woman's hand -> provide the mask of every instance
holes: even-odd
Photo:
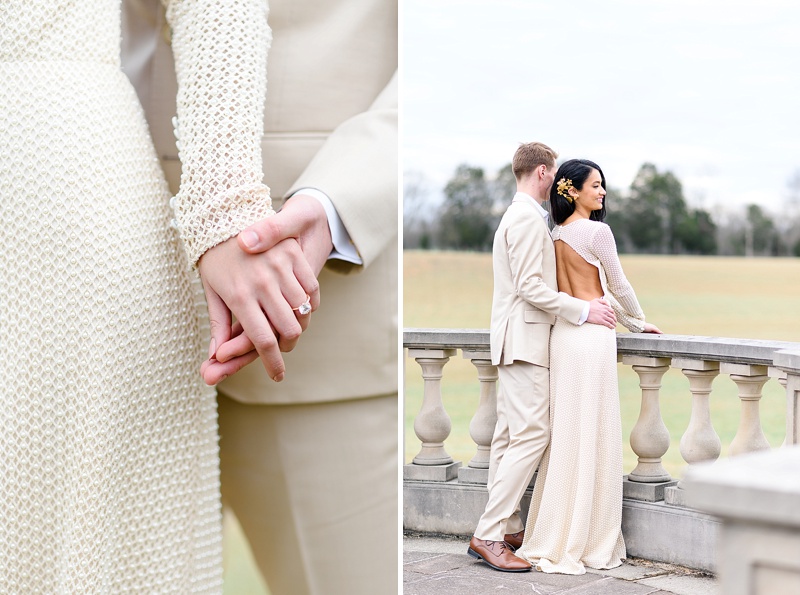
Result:
[[[269,375],[277,382],[283,379],[285,369],[280,352],[291,351],[308,324],[309,316],[296,313],[296,309],[308,294],[313,312],[320,304],[319,285],[316,278],[332,250],[331,235],[325,211],[319,201],[307,195],[296,195],[276,214],[258,222],[239,235],[238,246],[233,238],[209,250],[198,263],[207,299],[212,335],[208,359],[200,370],[206,383],[212,385],[231,375],[260,356]],[[232,327],[231,312],[238,320]]]
[[[654,325],[650,323],[645,323],[643,333],[663,334],[661,330],[657,327]]]
[[[280,351],[291,351],[308,322],[308,315],[298,315],[295,310],[309,295],[312,310],[319,306],[319,284],[297,241],[293,239],[283,240],[266,252],[258,254],[245,254],[239,247],[234,237],[208,250],[201,258],[198,265],[207,298],[212,338],[208,359],[221,363],[247,355],[254,345],[270,377],[277,382],[283,379],[285,368]],[[241,325],[243,332],[231,327],[231,313]],[[202,373],[207,382],[213,378],[208,378],[208,365]],[[246,357],[235,363],[245,362]]]

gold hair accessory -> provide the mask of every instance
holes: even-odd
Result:
[[[557,193],[566,199],[570,203],[572,203],[574,199],[569,193],[569,189],[573,188],[571,179],[566,179],[563,177],[557,182]]]

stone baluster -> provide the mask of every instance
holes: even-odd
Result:
[[[783,350],[775,353],[773,361],[774,366],[782,372],[781,384],[785,387],[787,403],[786,416],[786,437],[783,445],[792,446],[800,444],[800,351]]]
[[[723,362],[720,367],[721,373],[729,374],[731,378],[737,386],[741,405],[740,422],[735,436],[730,445],[728,452],[729,456],[771,448],[761,427],[759,408],[763,385],[768,381],[767,366]]]
[[[713,426],[710,410],[710,396],[713,380],[719,375],[719,362],[674,358],[671,367],[679,368],[689,381],[692,403],[691,414],[689,424],[680,441],[680,451],[683,459],[691,466],[696,463],[717,460],[721,451],[721,441]],[[683,490],[682,480],[674,487],[670,487],[665,490],[665,503],[686,506]]]
[[[497,418],[496,408],[497,404],[497,383],[498,377],[497,368],[491,362],[490,351],[471,351],[463,350],[463,357],[470,360],[477,370],[480,384],[480,395],[478,407],[470,423],[469,429],[470,435],[477,446],[476,453],[467,466],[458,470],[459,483],[472,483],[487,484],[491,445]]]
[[[423,401],[421,408],[414,421],[414,431],[422,444],[420,452],[414,457],[412,465],[404,465],[404,478],[434,481],[448,481],[456,476],[460,462],[454,462],[451,456],[445,451],[444,442],[451,433],[451,420],[443,406],[441,390],[441,381],[445,364],[456,354],[456,349],[408,349],[408,356],[415,359],[421,368],[424,382]]]
[[[706,361],[677,359],[673,361],[673,367],[680,367],[683,374],[688,378],[692,397],[692,408],[689,424],[680,442],[680,451],[683,458],[689,465],[704,461],[712,461],[718,459],[721,451],[721,441],[713,426],[710,410],[710,396],[713,381],[719,375],[719,363]]]
[[[662,375],[669,369],[670,358],[659,358],[631,355],[624,355],[622,361],[624,365],[631,365],[639,377],[639,383],[642,393],[640,414],[630,436],[630,446],[638,458],[638,464],[624,482],[624,493],[626,497],[650,501],[662,500],[664,488],[676,485],[662,464],[662,457],[668,450],[670,443],[670,436],[661,416],[659,402]]]

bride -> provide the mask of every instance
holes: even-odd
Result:
[[[599,569],[615,568],[626,555],[621,528],[622,506],[622,440],[617,376],[616,337],[614,330],[598,325],[585,324],[577,326],[557,318],[550,339],[550,402],[551,440],[540,465],[529,511],[524,541],[517,553],[542,571],[550,573],[583,574],[586,566]],[[631,286],[621,268],[612,231],[603,221],[606,213],[604,175],[599,166],[591,161],[573,159],[562,164],[557,171],[550,195],[553,220],[556,225],[552,232],[555,247],[558,289],[584,301],[604,297],[614,308],[618,321],[634,332],[661,333],[657,327],[645,322],[644,315]]]
[[[0,352],[5,365],[0,412],[0,593],[187,593],[223,591],[217,419],[214,391],[204,384],[198,372],[207,355],[205,307],[200,286],[194,282],[181,244],[194,259],[223,238],[218,221],[236,221],[245,227],[272,212],[259,156],[269,33],[264,2],[168,2],[173,46],[195,62],[178,69],[183,92],[179,111],[184,172],[192,172],[172,212],[168,190],[135,91],[120,69],[120,0],[3,0],[0,12],[0,241]],[[229,212],[243,205],[261,209],[246,219]],[[239,198],[222,205],[217,196]]]

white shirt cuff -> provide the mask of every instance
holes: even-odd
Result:
[[[320,202],[325,210],[332,239],[333,249],[328,259],[339,259],[359,265],[363,265],[363,261],[359,255],[349,235],[330,198],[323,192],[314,188],[300,188],[289,197],[290,199],[298,194],[310,196],[314,198]]]
[[[590,303],[586,302],[581,316],[578,322],[578,325],[582,325],[588,319],[590,308]]]

